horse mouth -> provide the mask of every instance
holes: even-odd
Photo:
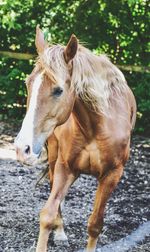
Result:
[[[40,161],[41,152],[37,154],[33,154],[28,156],[20,154],[19,152],[18,154],[16,150],[16,157],[17,161],[23,165],[29,166],[33,166],[37,165]]]

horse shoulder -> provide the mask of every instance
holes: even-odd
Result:
[[[75,156],[79,152],[82,147],[84,139],[83,138],[76,129],[74,124],[74,120],[72,116],[72,114],[67,121],[63,124],[55,129],[55,134],[58,141],[59,152],[60,152],[64,160],[67,161]]]
[[[54,162],[54,165],[56,161],[58,156],[58,141],[54,133],[47,139],[48,158],[48,161],[51,166]]]

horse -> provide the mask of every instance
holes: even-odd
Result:
[[[30,165],[36,164],[38,160],[44,145],[47,142],[48,151],[49,175],[51,185],[51,193],[45,205],[40,213],[40,229],[36,252],[46,252],[49,235],[54,228],[56,229],[54,239],[57,240],[67,240],[64,230],[61,208],[61,203],[64,199],[67,193],[69,188],[81,174],[87,174],[92,175],[97,178],[98,184],[93,211],[88,220],[88,239],[86,252],[92,252],[96,251],[97,240],[102,231],[105,206],[111,194],[116,187],[122,175],[124,166],[129,157],[131,133],[134,127],[136,119],[136,102],[133,94],[127,83],[123,74],[109,59],[106,55],[96,55],[80,43],[73,33],[66,46],[60,45],[50,45],[45,41],[43,31],[37,25],[35,43],[38,53],[38,57],[33,70],[26,81],[28,93],[27,100],[27,111],[20,131],[15,141],[15,145],[17,158],[20,162]]]

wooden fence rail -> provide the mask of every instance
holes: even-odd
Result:
[[[5,57],[12,58],[20,60],[26,60],[35,59],[36,57],[36,55],[27,53],[19,53],[7,51],[0,51],[0,55],[1,57]],[[144,66],[128,65],[116,65],[121,69],[127,71],[139,72],[144,73],[150,73],[150,67]]]
[[[28,60],[33,59],[37,56],[32,54],[26,53],[18,53],[7,51],[0,51],[0,56],[3,57],[12,58],[20,60]]]

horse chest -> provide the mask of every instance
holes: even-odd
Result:
[[[98,147],[96,142],[93,142],[85,146],[85,148],[81,151],[79,155],[76,159],[76,160],[75,164],[77,168],[83,172],[92,174],[99,173],[100,173],[101,167],[101,158],[100,151]]]

